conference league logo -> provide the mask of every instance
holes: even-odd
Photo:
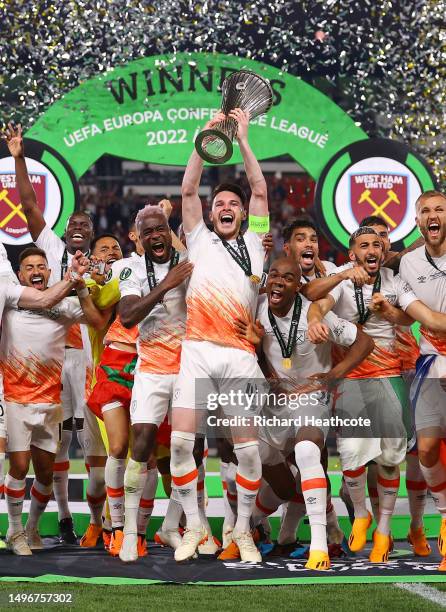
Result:
[[[315,204],[317,218],[328,238],[338,246],[348,248],[348,240],[351,233],[356,230],[363,217],[374,215],[383,218],[390,229],[390,239],[393,244],[405,247],[412,243],[418,235],[415,222],[415,201],[422,192],[434,188],[434,178],[427,164],[405,145],[396,141],[381,139],[371,139],[357,142],[344,148],[333,157],[324,169],[316,187]]]
[[[38,142],[25,139],[26,162],[29,177],[35,192],[38,205],[42,212],[48,227],[61,229],[58,233],[62,233],[66,219],[78,201],[78,188],[72,171],[60,155],[50,148]],[[6,146],[3,142],[0,149],[0,241],[6,245],[17,246],[29,244],[33,241],[28,230],[27,222],[22,205],[16,178],[14,160],[9,154]]]

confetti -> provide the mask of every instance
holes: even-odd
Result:
[[[397,139],[405,142],[427,159],[441,184],[446,183],[446,0],[318,0],[269,0],[251,0],[242,5],[232,0],[160,0],[154,3],[131,0],[67,0],[63,2],[44,0],[6,0],[0,3],[0,18],[6,35],[0,39],[0,121],[20,120],[27,129],[48,107],[65,93],[92,76],[109,71],[121,64],[147,55],[170,54],[181,52],[218,52],[246,57],[271,64],[314,85],[341,105],[369,135]]]

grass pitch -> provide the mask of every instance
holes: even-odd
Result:
[[[0,584],[0,609],[5,610],[10,607],[23,607],[27,609],[46,611],[50,608],[61,610],[103,611],[110,612],[130,609],[175,611],[182,612],[186,610],[229,612],[236,610],[251,611],[308,610],[338,612],[352,610],[356,612],[372,612],[384,609],[403,610],[407,612],[423,612],[444,610],[443,606],[424,599],[419,596],[402,590],[392,585],[330,585],[247,587],[228,587],[176,585],[101,586],[82,584],[57,584],[45,585],[13,582]],[[71,593],[73,597],[73,604],[9,604],[9,595],[36,593]],[[434,585],[439,593],[446,590],[446,585]]]

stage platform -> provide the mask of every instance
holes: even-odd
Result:
[[[237,561],[220,561],[212,557],[202,557],[180,564],[173,561],[173,550],[150,544],[148,556],[130,564],[124,564],[117,558],[113,558],[102,549],[83,549],[58,545],[54,539],[45,539],[45,550],[34,553],[32,557],[17,557],[6,551],[0,551],[0,562],[3,582],[28,581],[39,583],[77,583],[118,585],[167,583],[174,584],[225,585],[343,584],[416,582],[446,582],[446,575],[437,570],[440,560],[435,543],[431,541],[433,552],[429,558],[414,557],[407,543],[397,543],[388,563],[372,564],[367,559],[369,546],[358,555],[333,560],[330,570],[323,572],[305,570],[305,559],[284,558],[265,556],[262,563],[244,563]]]

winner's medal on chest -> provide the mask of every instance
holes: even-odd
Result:
[[[221,239],[222,244],[234,261],[238,264],[245,274],[253,284],[258,285],[261,281],[260,277],[252,273],[251,262],[249,253],[246,244],[242,235],[239,235],[236,240],[237,246],[236,250],[228,241]]]
[[[145,260],[147,279],[149,286],[151,292],[157,285],[156,277],[154,267],[152,260],[148,256],[145,252]],[[179,253],[172,246],[172,251],[169,266],[169,271],[178,264],[179,260]],[[160,299],[159,303],[163,305],[167,310],[167,307],[164,301]]]
[[[300,319],[302,307],[302,298],[298,293],[295,299],[290,329],[287,342],[285,342],[280,331],[275,317],[269,306],[268,309],[268,316],[270,324],[281,349],[282,357],[282,367],[285,369],[291,369],[292,365],[292,361],[291,356],[295,347],[297,338],[298,327]]]

